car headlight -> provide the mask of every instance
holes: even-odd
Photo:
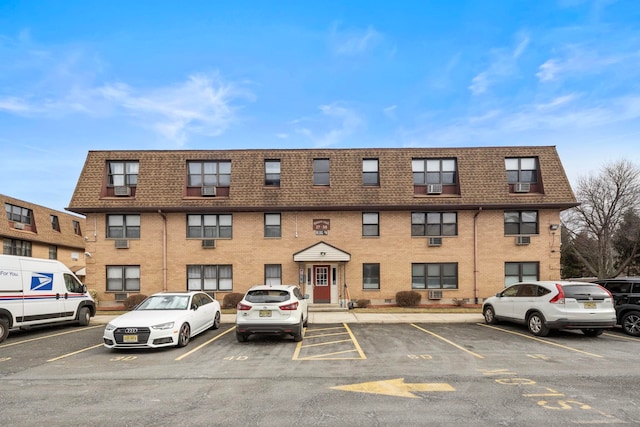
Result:
[[[110,323],[108,323],[105,328],[105,331],[111,331],[115,329],[116,329],[116,327]]]
[[[152,326],[153,329],[157,329],[162,330],[169,329],[173,328],[174,324],[174,322],[168,322],[164,323]]]

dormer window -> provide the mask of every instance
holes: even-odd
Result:
[[[108,161],[108,168],[107,196],[126,197],[135,195],[135,188],[137,184],[139,165],[139,161]]]
[[[187,191],[189,196],[216,197],[229,195],[229,191],[231,176],[231,161],[189,161],[187,164],[188,175],[187,180]]]
[[[457,164],[456,159],[412,159],[412,168],[414,188],[414,194],[424,195],[457,194]]]
[[[527,193],[534,192],[539,193],[541,190],[538,173],[538,159],[535,157],[525,157],[521,158],[505,158],[505,165],[507,181],[510,193]]]

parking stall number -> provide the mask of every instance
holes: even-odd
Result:
[[[235,361],[243,361],[248,360],[248,356],[240,355],[242,356],[232,356],[224,357],[223,361],[224,360]]]
[[[138,358],[136,357],[138,356],[119,356],[117,357],[111,358],[110,361],[115,362],[119,362],[132,361]]]
[[[433,356],[427,354],[417,355],[409,354],[408,357],[409,359],[414,360],[432,360],[433,358]]]
[[[517,373],[505,369],[489,370],[479,369],[487,377],[493,377],[497,384],[508,386],[530,386],[525,389],[521,396],[525,397],[535,399],[538,406],[550,410],[564,411],[573,409],[588,410],[592,410],[600,415],[610,419],[616,419],[613,415],[607,414],[601,411],[593,409],[590,405],[576,400],[571,399],[563,393],[548,387],[537,384],[536,381],[526,378],[517,377]]]

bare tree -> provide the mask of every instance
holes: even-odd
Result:
[[[605,165],[600,174],[578,178],[576,196],[580,205],[567,213],[564,222],[572,238],[574,253],[591,273],[599,278],[616,277],[633,260],[638,250],[638,240],[632,245],[632,249],[621,259],[621,254],[616,251],[613,238],[624,222],[625,214],[631,211],[636,212],[640,204],[640,170],[627,160],[621,160]]]

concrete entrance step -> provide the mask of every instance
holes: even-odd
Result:
[[[338,304],[310,304],[309,307],[309,312],[337,312],[348,311],[348,307],[343,307]]]

